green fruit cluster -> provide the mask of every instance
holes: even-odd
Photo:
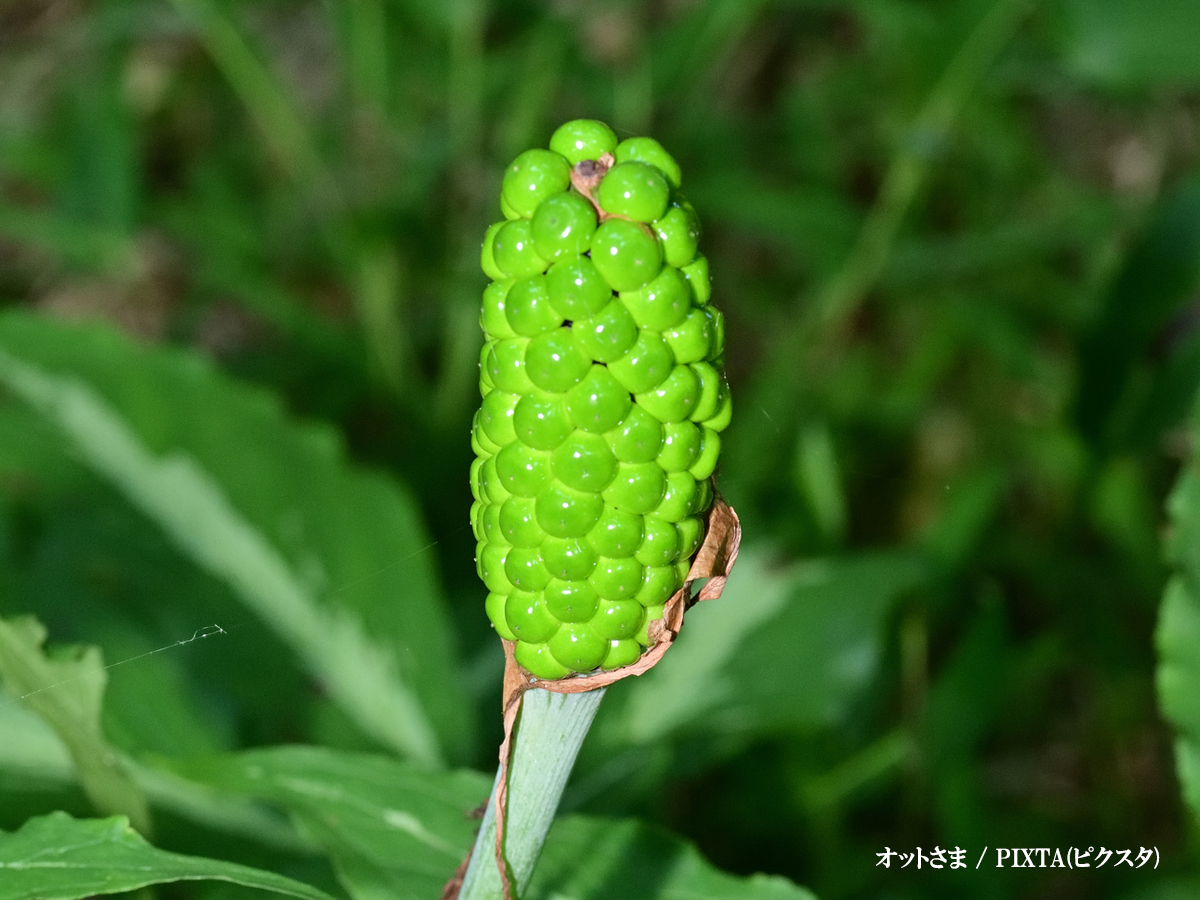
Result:
[[[493,281],[483,294],[481,321],[486,339],[481,358],[482,405],[473,423],[472,514],[479,574],[488,588],[487,612],[500,636],[515,643],[516,660],[535,676],[548,679],[632,664],[649,644],[648,628],[681,585],[703,537],[722,431],[730,423],[731,403],[722,365],[724,326],[721,313],[711,306],[707,259],[697,253],[700,226],[693,207],[680,195],[680,168],[659,143],[645,136],[622,141],[602,122],[577,119],[557,129],[547,148],[523,152],[505,172],[500,205],[506,220],[488,228],[481,253],[482,268]]]

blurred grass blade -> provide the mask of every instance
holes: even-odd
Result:
[[[274,402],[224,382],[198,358],[138,349],[104,328],[68,328],[21,314],[0,315],[0,381],[56,426],[75,451],[168,535],[188,558],[221,580],[288,643],[339,704],[367,733],[426,765],[442,764],[447,748],[461,749],[466,729],[464,702],[453,676],[448,629],[427,556],[428,546],[411,500],[386,481],[348,472],[329,433],[287,425]]]
[[[251,45],[242,31],[212,0],[173,0],[175,6],[197,29],[216,66],[242,101],[277,158],[294,181],[304,183],[321,171],[320,160],[308,128],[294,102]]]
[[[125,817],[78,820],[61,811],[29,820],[18,832],[0,835],[0,900],[76,900],[97,895],[132,891],[151,885],[186,881],[211,880],[278,893],[304,900],[334,900],[326,892],[283,876],[233,863],[168,852],[151,846],[130,828]]]
[[[972,93],[1034,4],[1034,0],[997,0],[952,58],[907,132],[907,138],[891,160],[877,198],[863,223],[856,244],[838,274],[825,287],[814,301],[813,315],[820,327],[829,330],[852,313],[881,275],[904,218],[940,156],[932,150],[945,140]]]
[[[802,494],[807,500],[814,519],[826,543],[832,546],[841,545],[847,526],[847,512],[840,468],[831,430],[827,422],[821,421],[812,423],[801,430],[797,444],[794,477]]]
[[[382,372],[384,382],[399,396],[413,388],[410,363],[411,355],[400,307],[404,285],[400,261],[394,248],[384,243],[361,246],[358,255],[358,284],[355,293],[359,314],[368,343]]]
[[[348,75],[356,108],[361,112],[372,112],[381,122],[386,114],[391,86],[389,69],[387,17],[384,0],[357,0],[353,3],[336,5],[334,9],[345,18],[344,27]]]
[[[149,834],[151,829],[150,815],[145,799],[101,733],[101,711],[106,675],[98,647],[61,648],[52,658],[42,649],[47,630],[33,617],[0,619],[0,676],[7,691],[35,712],[51,726],[68,751],[76,767],[85,792],[98,811],[104,814],[125,814],[140,833]]]

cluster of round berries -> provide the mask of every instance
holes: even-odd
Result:
[[[472,508],[478,570],[489,591],[486,611],[501,637],[515,642],[515,659],[537,677],[547,679],[633,664],[649,643],[648,624],[662,616],[664,602],[680,588],[703,537],[722,431],[730,421],[731,403],[722,368],[724,318],[711,304],[707,260],[697,254],[699,224],[693,207],[679,195],[680,169],[658,142],[644,136],[619,142],[607,124],[577,119],[557,129],[549,148],[523,152],[505,172],[500,205],[506,220],[488,228],[480,261],[492,284],[484,291],[481,320],[486,339],[481,359],[482,404],[473,425]]]

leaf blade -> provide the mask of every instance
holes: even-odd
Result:
[[[442,765],[448,748],[461,747],[465,736],[465,701],[453,680],[449,628],[426,552],[430,546],[411,499],[382,477],[348,470],[332,432],[289,425],[273,401],[225,382],[198,357],[136,348],[107,328],[69,328],[19,313],[0,315],[0,381],[54,426],[78,455],[166,533],[191,561],[231,586],[241,601],[273,627],[362,728],[387,745],[428,765]]]
[[[0,900],[77,900],[84,897],[135,890],[154,884],[196,880],[217,880],[309,900],[334,900],[326,892],[280,875],[229,862],[182,855],[154,848],[129,827],[127,818],[119,816],[107,819],[77,820],[60,811],[29,820],[15,833],[0,835]]]

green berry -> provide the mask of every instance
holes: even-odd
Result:
[[[633,557],[613,559],[601,556],[588,581],[600,598],[612,601],[631,599],[635,596],[642,582],[645,567]]]
[[[659,272],[662,266],[662,251],[657,239],[640,225],[620,219],[609,219],[597,229],[591,244],[591,259],[595,267],[612,289],[619,291],[636,290],[651,281]],[[497,261],[503,269],[503,261],[497,257]],[[502,230],[498,237],[504,236]]]
[[[683,321],[665,330],[663,336],[671,348],[678,363],[689,363],[698,362],[710,356],[713,338],[713,332],[711,322],[707,313],[710,308],[692,308],[687,311]]]
[[[521,218],[523,216],[508,203],[502,193],[500,200],[500,210],[507,220],[513,220]]]
[[[596,191],[596,198],[604,210],[611,215],[620,216],[638,222],[650,222],[659,218],[666,212],[670,196],[670,188],[663,174],[652,166],[635,161],[617,164],[608,171]]]
[[[478,574],[490,591],[503,594],[509,594],[514,589],[504,572],[504,561],[509,548],[503,545],[480,542],[477,548],[477,566]]]
[[[506,222],[492,224],[486,231],[481,248],[481,266],[487,277],[497,280],[506,278],[506,274],[498,265],[495,259],[494,252],[495,238]]]
[[[723,373],[724,319],[711,304],[707,259],[697,253],[701,229],[694,209],[678,193],[680,168],[659,144],[648,137],[618,142],[607,125],[579,119],[556,130],[549,149],[523,152],[505,173],[500,205],[505,220],[487,229],[480,262],[493,283],[485,290],[479,316],[485,339],[479,355],[482,404],[471,422],[471,529],[477,542],[476,567],[487,589],[486,612],[499,636],[513,643],[517,662],[539,680],[636,663],[667,600],[681,588],[703,539],[723,430],[733,409]],[[597,179],[571,186],[572,165],[614,153],[616,165],[593,169]]]
[[[618,163],[629,161],[638,161],[649,164],[659,170],[672,187],[679,188],[681,184],[681,171],[679,165],[657,140],[647,137],[634,137],[623,141],[616,147],[615,156]]]
[[[597,553],[603,556],[613,558],[624,558],[634,555],[642,540],[644,532],[643,516],[627,512],[610,505],[606,506],[601,516],[587,535],[587,543]]]
[[[482,526],[482,510],[487,508],[482,502],[477,499],[471,505],[469,514],[472,528],[472,532],[477,542],[484,540],[485,531]]]
[[[566,122],[554,132],[549,143],[550,149],[562,155],[572,166],[583,160],[597,160],[605,153],[614,153],[618,144],[617,136],[605,123],[588,119],[580,119]]]
[[[597,227],[596,213],[591,203],[578,193],[566,192],[547,198],[537,208],[531,221],[531,228],[536,249],[546,259],[580,255],[589,249],[592,237]]]
[[[479,422],[486,434],[498,447],[502,447],[516,440],[516,434],[513,425],[513,412],[520,398],[515,394],[494,390],[485,397],[481,406]]]
[[[724,316],[721,311],[711,307],[704,307],[704,312],[709,320],[712,333],[712,340],[708,358],[713,359],[719,358],[724,352],[725,328]]]
[[[552,637],[560,628],[560,623],[550,612],[546,605],[543,594],[512,590],[505,605],[505,615],[511,631],[523,642],[543,642]]]
[[[553,331],[531,339],[526,352],[526,362],[528,375],[533,384],[549,392],[563,393],[581,381],[591,368],[591,360],[579,349],[570,328],[558,328]]]
[[[709,270],[707,258],[701,255],[696,257],[692,262],[680,268],[692,289],[696,304],[702,306],[707,304],[711,297],[711,286],[709,276]]]
[[[536,513],[538,523],[548,535],[555,537],[581,537],[587,534],[600,518],[604,511],[604,502],[600,496],[594,493],[578,491],[554,481],[536,497]]]
[[[511,641],[517,640],[515,633],[511,631],[506,618],[505,607],[508,595],[489,592],[485,602],[486,613],[498,633],[503,639]]]
[[[480,369],[480,383],[481,395],[485,395],[496,387],[487,369],[486,364],[487,358],[492,349],[492,341],[485,341],[480,351],[479,365]]]
[[[704,422],[706,426],[717,432],[723,431],[730,423],[732,415],[732,401],[726,384],[722,382],[720,398],[716,413]]]
[[[598,599],[596,613],[593,619],[593,628],[600,636],[610,640],[619,640],[632,638],[641,626],[645,615],[645,608],[634,599],[626,599],[613,601]]]
[[[573,671],[555,660],[547,644],[543,643],[529,643],[522,641],[518,641],[515,647],[514,655],[517,662],[536,677],[548,680],[556,680],[567,676]]]
[[[588,671],[600,665],[604,658],[608,649],[607,642],[593,631],[586,623],[569,623],[561,626],[556,634],[548,642],[551,654],[555,660],[572,671]]]
[[[552,579],[544,590],[547,607],[557,620],[564,623],[588,622],[595,617],[600,599],[594,588],[585,580],[572,580]]]
[[[496,267],[507,277],[518,278],[544,272],[548,262],[537,253],[532,238],[531,223],[527,220],[522,219],[504,223],[496,233],[492,245],[492,253]]]
[[[559,327],[565,319],[551,306],[546,276],[538,273],[516,281],[506,295],[504,307],[506,318],[513,332],[523,337],[534,337]]]
[[[497,444],[488,437],[482,426],[478,412],[473,422],[472,433],[472,443],[478,447],[477,456],[482,457],[492,456],[501,449],[501,445]],[[482,459],[476,461],[482,462]]]
[[[514,434],[522,443],[539,450],[552,450],[561,444],[574,429],[568,413],[566,399],[563,395],[534,391],[521,397],[514,410],[513,417]]]
[[[570,164],[559,154],[548,150],[532,149],[520,154],[505,172],[502,187],[502,196],[512,210],[524,217],[532,216],[540,203],[547,198],[566,190],[570,184]]]
[[[505,556],[505,574],[509,581],[519,590],[533,592],[542,591],[551,579],[541,560],[540,551],[536,548],[524,548],[512,547]]]
[[[654,515],[646,515],[644,519],[644,538],[634,558],[646,566],[664,566],[673,563],[679,555],[680,539],[676,526],[671,522]]]
[[[515,333],[509,324],[505,312],[505,298],[516,280],[510,279],[505,279],[497,281],[493,281],[485,290],[483,294],[481,317],[481,326],[489,339],[513,337]]]
[[[676,569],[672,566],[646,567],[643,582],[635,598],[639,603],[647,609],[647,619],[652,620],[661,617],[661,605],[669,599],[681,585]],[[653,612],[654,607],[660,607],[656,616]]]
[[[708,478],[713,474],[719,457],[721,444],[719,434],[714,430],[706,425],[702,429],[701,447],[697,457],[688,470],[691,475],[698,480],[703,480]]]
[[[628,414],[632,405],[629,393],[604,365],[593,365],[581,381],[567,392],[567,405],[572,420],[580,429],[597,434],[605,433],[619,424]]]
[[[555,478],[572,489],[584,492],[599,493],[611,483],[617,474],[618,460],[602,437],[582,431],[576,431],[554,450],[550,457],[551,469]]]
[[[701,429],[691,422],[681,421],[664,425],[665,434],[663,446],[657,457],[658,464],[668,473],[687,470],[695,461],[699,454],[702,438]]]
[[[696,407],[700,397],[700,383],[695,373],[687,366],[675,366],[667,377],[655,389],[635,395],[637,404],[665,423],[685,421]]]
[[[680,551],[681,558],[691,558],[703,543],[704,531],[704,523],[699,517],[692,515],[675,524],[679,535]]]
[[[695,421],[706,421],[714,416],[718,412],[722,395],[723,378],[710,363],[703,362],[693,363],[689,368],[696,377],[700,387],[699,396],[695,407],[689,416]]]
[[[485,495],[482,485],[481,472],[485,463],[484,459],[478,458],[472,462],[470,470],[470,483],[472,494],[477,503],[482,503]]]
[[[666,486],[666,477],[662,469],[654,463],[621,463],[614,480],[604,492],[604,501],[619,510],[637,514],[647,513],[655,509],[661,500]]]
[[[514,442],[503,448],[495,458],[495,466],[501,485],[509,494],[519,497],[537,497],[551,480],[550,458],[548,453],[530,448],[519,442]]]
[[[638,338],[639,332],[638,326],[625,303],[616,298],[593,316],[573,323],[573,327],[580,350],[599,362],[609,363],[618,359],[630,350]]]
[[[675,201],[669,206],[664,214],[651,224],[661,243],[666,264],[679,268],[686,266],[695,259],[700,237],[700,227],[698,218],[693,207],[685,201]]]
[[[488,374],[497,389],[521,395],[531,392],[534,387],[527,374],[525,364],[525,356],[529,341],[525,338],[518,337],[494,341],[485,365]]]
[[[556,578],[568,581],[578,581],[585,580],[595,567],[598,555],[585,538],[558,538],[548,537],[541,543],[541,558],[548,572]]]
[[[649,462],[658,456],[664,441],[664,427],[660,421],[639,406],[633,405],[624,420],[605,436],[620,462],[639,463]]]
[[[485,459],[481,468],[479,480],[483,495],[481,499],[492,504],[501,504],[512,495],[506,490],[496,469],[496,460],[494,456]]]
[[[664,611],[663,604],[652,606],[646,606],[645,618],[641,627],[635,637],[635,641],[643,646],[647,646],[649,643],[648,631],[650,624],[661,619]]]
[[[665,339],[659,333],[642,330],[632,348],[619,359],[609,363],[609,369],[620,384],[632,393],[645,392],[661,384],[671,373],[675,363],[674,355]]]
[[[667,266],[650,282],[637,291],[622,292],[620,296],[639,326],[657,332],[682,324],[691,306],[692,296],[688,283],[678,269]]]
[[[694,506],[698,489],[697,480],[688,472],[673,472],[666,476],[666,487],[655,511],[655,515],[671,523],[679,522],[695,511]]]
[[[580,256],[561,259],[553,264],[547,273],[547,282],[550,292],[551,303],[565,319],[576,321],[587,319],[606,307],[613,297],[612,289],[588,257]]]
[[[491,509],[497,509],[497,525],[500,536],[507,543],[518,548],[535,548],[544,543],[545,533],[537,523],[535,509],[535,502],[532,498],[515,496],[510,496],[502,505]]]
[[[643,648],[636,640],[610,640],[609,648],[601,664],[602,670],[609,671],[630,665],[637,661],[642,654]]]

